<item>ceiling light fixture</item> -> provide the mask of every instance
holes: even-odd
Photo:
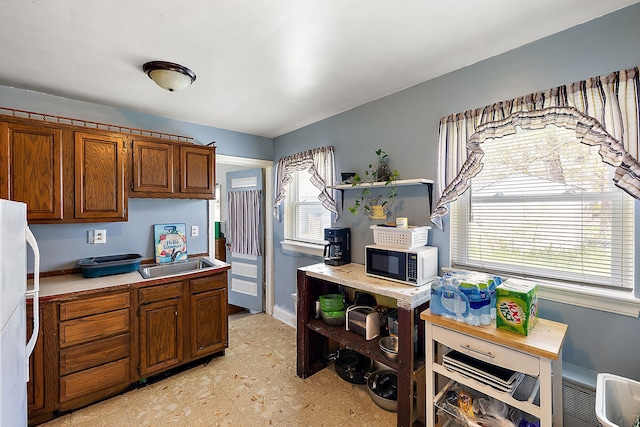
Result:
[[[183,89],[191,85],[196,79],[195,73],[191,70],[181,65],[169,62],[159,61],[153,61],[143,64],[143,71],[159,86],[169,91],[175,91]]]

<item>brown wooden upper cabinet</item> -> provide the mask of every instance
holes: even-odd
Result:
[[[215,195],[215,147],[210,147],[193,144],[144,138],[135,138],[132,143],[132,173],[129,197],[136,198],[178,198],[213,199]]]
[[[151,193],[172,194],[174,191],[174,148],[172,144],[168,142],[158,142],[136,139],[132,143],[132,184],[131,189],[133,194],[138,193]]]
[[[180,146],[180,190],[182,193],[195,194],[207,194],[214,198],[215,194],[215,148],[200,146]]]
[[[122,136],[115,134],[100,134],[75,132],[75,217],[81,219],[102,220],[106,218],[127,220],[125,181],[127,143]]]
[[[18,123],[0,122],[0,158],[2,163],[0,167],[0,197],[8,199],[27,203],[27,214],[29,220],[63,220],[63,200],[62,161],[63,157],[62,130],[42,125],[26,125]]]
[[[127,221],[127,203],[125,182],[128,160],[127,142],[123,134],[80,128],[73,126],[15,117],[0,117],[0,197],[27,203],[27,219],[31,224],[46,223],[105,222]]]
[[[0,198],[25,202],[27,206],[27,218],[30,223],[76,223],[128,221],[128,198],[170,198],[215,199],[215,148],[197,144],[88,128],[39,120],[8,116],[0,118]]]

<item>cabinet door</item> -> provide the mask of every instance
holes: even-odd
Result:
[[[58,220],[63,218],[62,167],[62,130],[42,126],[11,123],[0,123],[0,145],[2,164],[0,168],[0,197],[27,203],[27,220]]]
[[[132,192],[131,196],[135,197],[137,193],[167,193],[169,194],[174,192],[174,160],[173,158],[174,148],[173,144],[139,140],[133,141],[132,184]]]
[[[27,384],[27,397],[28,413],[44,408],[45,404],[44,364],[44,348],[42,334],[42,329],[40,327],[38,339],[29,360],[29,381]],[[27,304],[27,341],[33,330],[33,304]],[[42,316],[39,318],[42,320]]]
[[[180,193],[208,195],[212,199],[215,195],[215,147],[195,146],[180,146]]]
[[[183,323],[182,298],[178,298],[147,304],[140,307],[139,332],[140,345],[139,350],[139,375],[144,376],[159,372],[181,363],[183,359],[183,334],[182,327]]]
[[[218,238],[216,239],[215,240],[215,258],[220,260],[222,261],[226,261],[226,238]]]
[[[75,134],[75,217],[81,219],[90,219],[95,220],[106,219],[127,221],[127,216],[126,210],[125,177],[126,146],[123,137],[79,132]]]
[[[191,358],[196,358],[217,352],[225,349],[227,345],[227,315],[226,311],[227,301],[225,289],[216,289],[218,290],[209,291],[191,295]]]

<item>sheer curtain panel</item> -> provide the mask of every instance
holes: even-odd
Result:
[[[286,197],[286,186],[291,182],[292,178],[291,174],[295,171],[307,170],[310,174],[310,181],[320,192],[318,197],[324,208],[335,214],[335,220],[338,216],[338,212],[333,189],[330,194],[325,185],[333,185],[335,181],[334,146],[327,146],[301,152],[293,155],[281,158],[278,162],[276,174],[274,210],[274,216],[280,223],[280,208]]]
[[[247,191],[236,191],[228,193],[228,212],[230,225],[228,229],[230,245],[230,251],[235,253],[258,256],[262,256],[260,238],[260,208],[261,190],[249,190]]]

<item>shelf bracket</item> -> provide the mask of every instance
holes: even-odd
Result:
[[[429,182],[423,182],[422,184],[427,186],[428,195],[429,203],[429,212],[432,213],[433,211],[433,207],[432,203],[433,197],[432,193],[433,191],[433,183]]]
[[[335,190],[340,192],[341,206],[341,213],[345,212],[344,211],[344,189],[338,189],[340,188],[336,189]]]

